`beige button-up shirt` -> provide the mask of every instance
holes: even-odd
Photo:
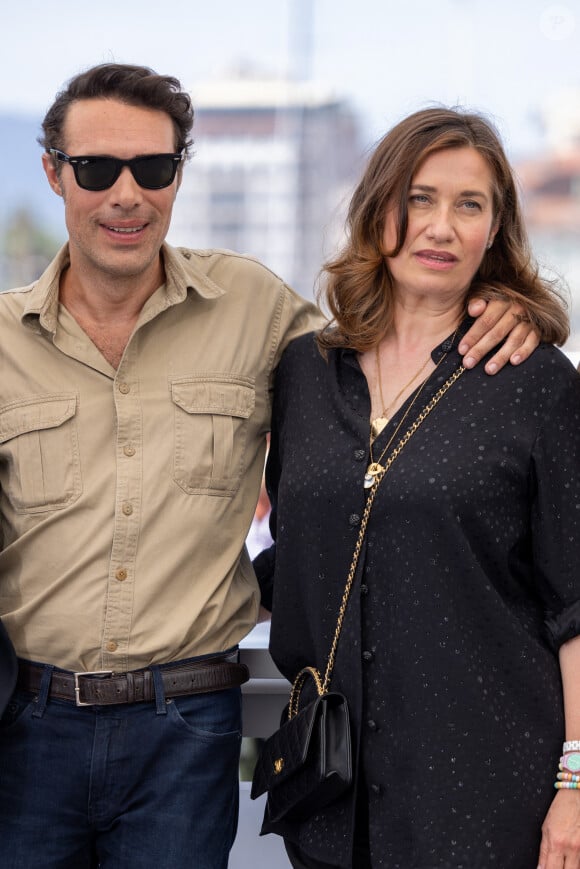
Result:
[[[66,246],[36,284],[0,295],[0,613],[20,656],[74,670],[110,669],[119,671],[220,651],[235,645],[254,626],[260,592],[243,544],[253,516],[263,470],[266,433],[269,429],[273,372],[288,341],[320,324],[319,312],[264,267],[249,258],[222,251],[193,251],[163,246],[166,281],[146,302],[117,370],[111,367],[58,299],[60,271],[69,263]]]

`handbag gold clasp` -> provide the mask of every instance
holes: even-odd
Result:
[[[274,773],[277,775],[281,773],[283,769],[284,765],[284,759],[282,758],[277,758],[274,762],[273,766],[274,768]]]

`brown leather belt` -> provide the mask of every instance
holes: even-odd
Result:
[[[54,668],[52,674],[49,692],[50,697],[73,702],[78,706],[123,704],[139,702],[150,702],[156,699],[153,672],[150,668],[121,673],[109,671],[73,672]],[[222,657],[218,656],[194,662],[161,665],[159,669],[165,696],[169,698],[216,691],[239,686],[248,680],[249,672],[246,666],[236,662],[237,653]],[[39,693],[46,666],[20,659],[17,687],[28,692]]]

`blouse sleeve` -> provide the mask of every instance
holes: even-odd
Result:
[[[580,634],[580,377],[570,368],[563,371],[561,388],[550,406],[535,442],[532,455],[533,480],[532,505],[532,542],[537,583],[546,606],[545,628],[547,641],[555,651],[566,641]]]
[[[276,545],[272,544],[269,548],[259,553],[253,561],[253,565],[261,592],[261,605],[270,612],[272,611],[273,585],[275,562]]]
[[[291,350],[291,346],[285,352],[276,372],[271,427],[271,436],[265,475],[266,487],[271,506],[269,523],[271,536],[274,542],[270,547],[257,555],[253,562],[253,566],[259,584],[261,595],[261,603],[267,610],[272,611],[273,591],[276,554],[278,488],[281,470],[280,447],[284,410],[286,406],[285,391],[285,370]]]

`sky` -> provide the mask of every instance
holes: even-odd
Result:
[[[542,111],[564,88],[580,87],[580,0],[556,4],[539,0],[349,0],[156,0],[102,0],[86,4],[65,0],[56,3],[22,0],[8,4],[3,14],[0,59],[0,112],[42,117],[61,85],[79,71],[100,62],[139,63],[178,77],[194,96],[196,84],[219,76],[235,67],[252,67],[264,73],[310,75],[350,102],[360,117],[365,139],[369,145],[405,114],[435,102],[479,109],[495,120],[513,157],[542,149]]]

